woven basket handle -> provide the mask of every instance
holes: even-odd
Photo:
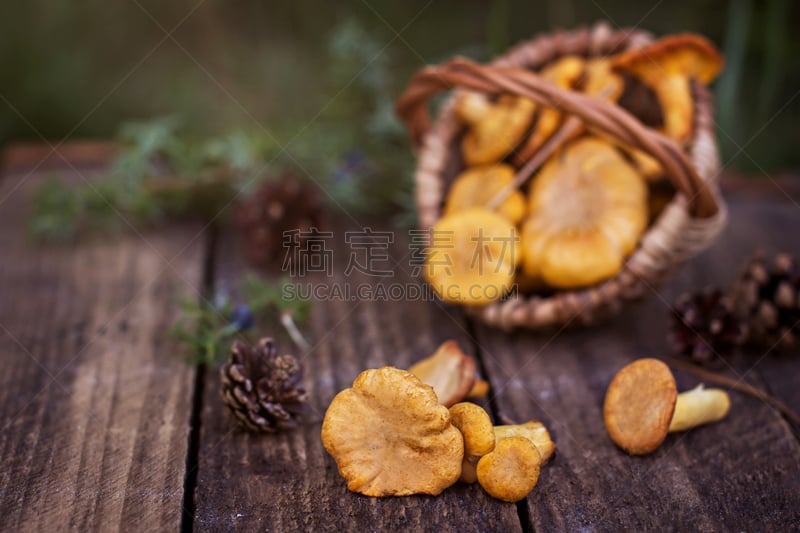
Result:
[[[594,97],[561,88],[541,78],[529,70],[509,67],[480,65],[463,58],[455,58],[438,66],[428,66],[418,71],[396,103],[396,113],[408,128],[415,146],[419,147],[430,127],[431,121],[428,105],[430,99],[438,93],[458,87],[481,92],[491,96],[508,93],[526,97],[542,105],[555,108],[578,117],[589,126],[648,153],[660,162],[672,184],[686,198],[688,211],[695,218],[707,218],[717,214],[719,207],[715,195],[696,171],[692,163],[680,147],[670,139],[643,124],[627,111],[616,105]]]

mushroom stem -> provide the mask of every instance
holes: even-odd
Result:
[[[669,428],[669,432],[684,431],[702,425],[720,420],[726,416],[730,407],[730,400],[728,394],[720,389],[706,389],[702,384],[691,390],[678,394],[672,419]]]
[[[686,129],[692,124],[693,106],[690,84],[690,80],[687,76],[677,75],[665,77],[654,89],[656,94],[663,108],[668,111],[664,113],[664,131],[669,137],[681,141],[685,141],[690,132]]]

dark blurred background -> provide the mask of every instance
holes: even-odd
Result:
[[[343,2],[309,0],[289,2],[198,0],[50,0],[25,2],[3,2],[0,12],[0,145],[19,140],[113,137],[121,122],[165,115],[177,115],[190,130],[206,135],[235,128],[266,128],[282,146],[302,159],[331,133],[331,124],[339,124],[347,142],[356,144],[369,130],[349,128],[366,114],[392,128],[391,102],[415,68],[459,53],[483,60],[536,33],[607,20],[614,26],[637,26],[661,34],[691,31],[705,34],[726,53],[726,71],[716,84],[719,137],[726,165],[754,173],[800,169],[800,146],[797,127],[800,109],[800,2],[788,0],[745,0],[639,1],[627,0],[471,1],[394,2],[374,0]]]

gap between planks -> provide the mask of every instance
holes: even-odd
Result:
[[[195,493],[197,485],[199,464],[200,438],[205,381],[208,369],[206,364],[200,363],[196,368],[193,385],[186,460],[180,529],[181,533],[193,533],[194,523],[196,506]],[[212,222],[207,229],[205,238],[202,271],[201,299],[206,298],[212,299],[215,288],[215,260],[218,247],[219,227]]]
[[[467,314],[461,311],[462,319],[465,324],[466,332],[471,343],[481,377],[489,383],[493,382],[492,376],[490,375],[489,368],[484,361],[484,352],[480,344],[477,339],[477,331],[475,319],[466,315]],[[516,503],[517,514],[523,531],[527,532],[535,530],[533,526],[533,520],[526,498]],[[495,396],[490,388],[489,392],[486,399],[492,419],[495,421],[495,425],[500,425],[508,422],[501,418],[501,412]]]

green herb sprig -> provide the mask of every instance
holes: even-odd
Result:
[[[304,323],[309,316],[309,301],[286,298],[285,286],[291,282],[287,278],[276,282],[268,282],[251,273],[246,275],[240,283],[237,293],[243,295],[243,302],[237,304],[224,289],[217,291],[212,300],[184,297],[179,302],[180,315],[171,329],[171,334],[183,344],[194,357],[193,363],[212,365],[220,362],[229,349],[235,337],[251,343],[250,331],[266,334],[281,324],[300,350],[307,351],[310,345],[296,325]]]

